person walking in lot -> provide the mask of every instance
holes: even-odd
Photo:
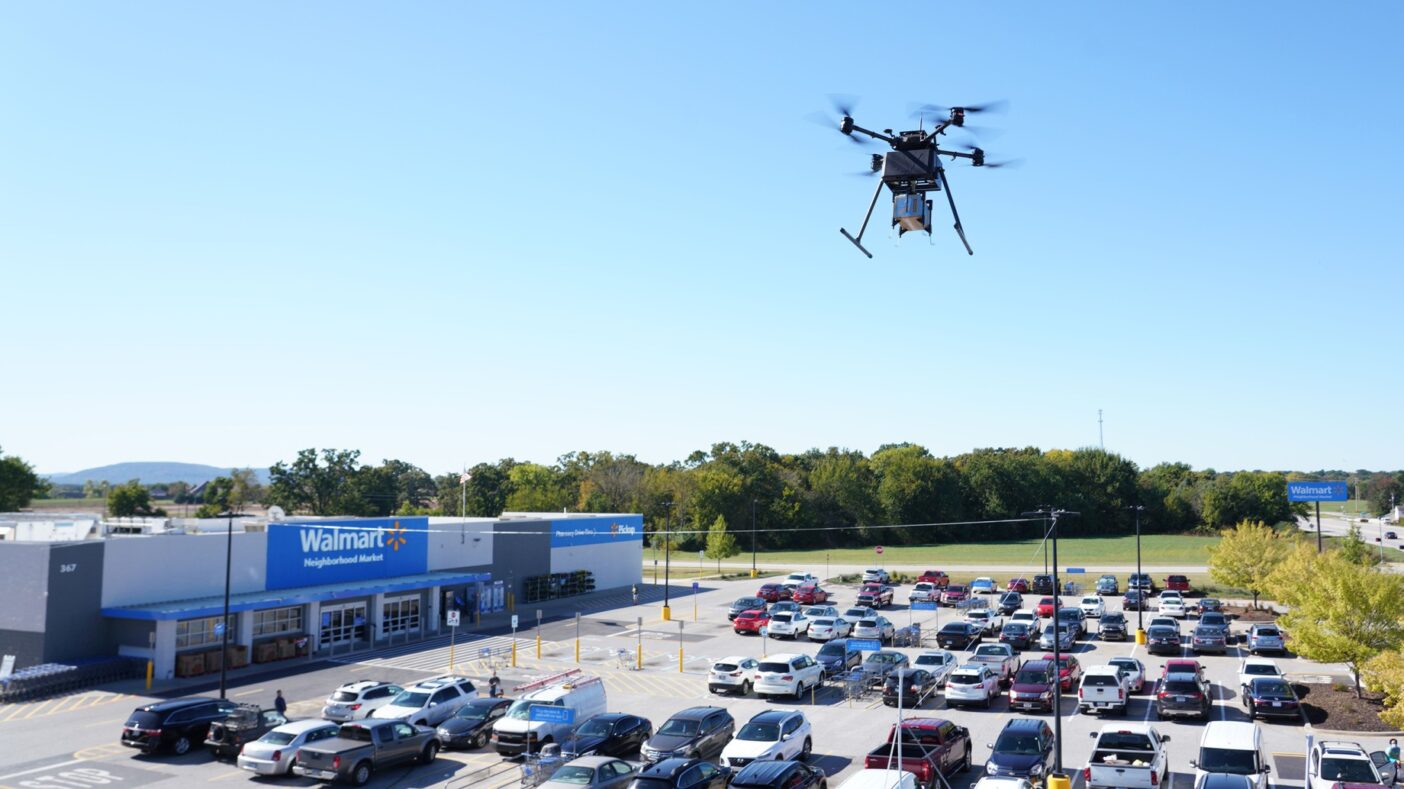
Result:
[[[287,712],[287,703],[280,689],[276,691],[274,706],[277,712],[285,717]]]
[[[1389,741],[1389,746],[1386,752],[1389,761],[1395,770],[1395,777],[1391,784],[1397,784],[1398,780],[1398,771],[1400,767],[1401,749],[1397,739],[1391,738]]]
[[[631,587],[633,603],[636,607],[639,603],[639,596],[637,583]]]

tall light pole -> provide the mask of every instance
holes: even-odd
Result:
[[[1137,567],[1137,579],[1142,574],[1140,517],[1145,508],[1142,504],[1125,508],[1134,512],[1135,520]],[[1136,640],[1138,644],[1143,643],[1144,639],[1143,628],[1143,614],[1145,602],[1143,598],[1137,606],[1137,633]]]
[[[227,669],[229,661],[229,618],[232,565],[232,521],[234,514],[230,509],[225,513],[227,517],[226,564],[223,605],[223,613],[219,624],[222,636],[221,663],[219,689],[219,695],[221,699],[226,699],[227,679]]]
[[[662,609],[662,621],[669,621],[671,613],[669,603],[671,533],[670,519],[672,502],[670,501],[665,504],[665,529],[664,533],[665,551],[665,596]]]
[[[1022,513],[1024,517],[1041,515],[1049,521],[1049,527],[1045,539],[1051,539],[1052,544],[1053,606],[1053,649],[1055,678],[1054,690],[1055,758],[1054,770],[1051,776],[1067,780],[1063,768],[1063,740],[1061,706],[1062,687],[1061,668],[1061,656],[1059,632],[1059,599],[1060,587],[1057,570],[1057,555],[1058,521],[1061,516],[1080,516],[1080,513],[1050,508]]]
[[[751,577],[756,578],[758,574],[756,560],[757,542],[756,519],[756,508],[757,502],[754,498],[752,501],[752,560]]]

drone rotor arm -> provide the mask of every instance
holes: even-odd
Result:
[[[893,144],[897,141],[894,137],[860,127],[855,124],[851,126],[851,131],[864,134],[874,139],[880,140],[889,144]]]

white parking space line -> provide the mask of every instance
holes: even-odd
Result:
[[[84,762],[84,759],[74,759],[66,761],[43,766],[5,775],[0,775],[0,781],[40,772],[53,770],[67,766]]]

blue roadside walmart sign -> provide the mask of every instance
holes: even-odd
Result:
[[[1348,488],[1346,482],[1316,481],[1287,482],[1289,501],[1296,502],[1329,501],[1348,501]]]
[[[283,523],[269,523],[266,560],[267,590],[379,579],[425,573],[427,568],[428,517],[414,517],[349,519]]]

